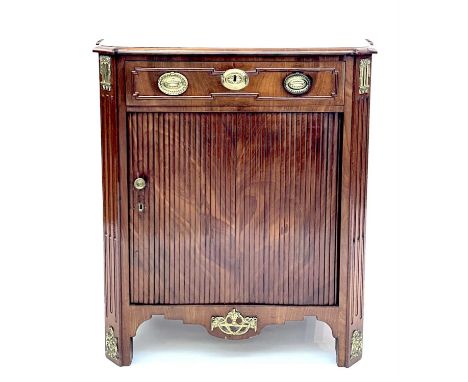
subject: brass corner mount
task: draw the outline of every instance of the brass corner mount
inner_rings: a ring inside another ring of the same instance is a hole
[[[113,360],[117,360],[118,358],[118,340],[115,336],[114,330],[112,326],[109,326],[109,327],[106,332],[105,341],[105,352],[107,357]]]
[[[363,343],[363,336],[361,331],[359,330],[354,330],[352,334],[351,343],[351,352],[350,359],[352,360],[356,358],[358,358],[362,356]]]
[[[102,89],[106,91],[110,91],[111,89],[111,57],[109,56],[100,56],[99,60],[99,64],[101,80],[100,84],[101,84]]]

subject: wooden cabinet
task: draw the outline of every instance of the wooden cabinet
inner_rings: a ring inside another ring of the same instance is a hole
[[[350,366],[362,357],[364,252],[370,77],[372,47],[361,48],[252,50],[129,48],[99,46],[94,50],[99,53],[103,175],[106,327],[106,356],[119,365],[130,365],[132,357],[132,340],[140,323],[156,315],[204,326],[209,334],[228,339],[245,339],[259,334],[265,326],[314,316],[330,325],[336,343],[338,366]]]

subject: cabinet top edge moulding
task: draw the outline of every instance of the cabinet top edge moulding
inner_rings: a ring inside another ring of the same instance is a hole
[[[133,47],[96,45],[93,51],[101,54],[114,55],[188,55],[230,55],[235,56],[240,55],[271,56],[300,56],[331,55],[338,56],[349,55],[353,56],[358,55],[368,55],[378,53],[373,45],[358,47],[340,47],[300,48],[221,48],[199,47]]]

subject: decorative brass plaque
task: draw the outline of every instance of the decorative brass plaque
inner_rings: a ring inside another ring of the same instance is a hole
[[[118,340],[115,336],[114,334],[114,330],[112,326],[110,326],[106,332],[105,345],[105,350],[106,356],[110,358],[110,359],[117,360],[118,358]]]
[[[363,339],[362,332],[358,330],[354,330],[352,334],[351,353],[350,357],[351,361],[352,359],[360,357],[362,354],[363,343]]]
[[[103,90],[110,91],[111,89],[111,57],[109,56],[100,56],[99,61],[99,62],[101,81],[100,83]]]
[[[307,93],[310,89],[312,81],[308,76],[302,73],[297,73],[289,74],[284,80],[284,86],[285,90],[294,95],[299,95]]]
[[[186,77],[182,74],[177,72],[168,72],[160,76],[158,80],[158,86],[161,91],[165,94],[170,95],[178,95],[182,94],[187,90],[188,86],[188,81]]]
[[[371,72],[370,71],[370,67],[371,63],[370,59],[364,59],[360,60],[360,65],[359,70],[360,68],[359,77],[360,83],[359,90],[359,94],[365,94],[369,92],[370,86],[369,81]]]
[[[244,88],[248,85],[249,81],[248,75],[245,71],[238,69],[230,69],[226,71],[221,75],[221,81],[224,87],[230,90],[240,90]]]
[[[219,328],[223,333],[230,335],[236,335],[234,336],[245,334],[249,329],[253,329],[256,333],[257,329],[257,317],[245,317],[240,314],[236,309],[232,309],[225,317],[221,316],[213,316],[211,319],[211,328],[212,332],[215,328]]]

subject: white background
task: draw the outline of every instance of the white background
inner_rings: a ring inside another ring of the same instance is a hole
[[[78,1],[3,1],[0,10],[0,226],[0,379],[4,381],[221,381],[395,381],[433,379],[461,380],[466,376],[466,347],[467,199],[467,31],[463,1],[282,1]],[[96,40],[104,37],[108,43],[162,46],[301,47],[365,44],[364,38],[372,39],[380,53],[373,60],[367,235],[364,348],[363,360],[350,369],[336,368],[333,339],[327,326],[312,319],[268,328],[250,341],[223,341],[207,335],[203,328],[155,318],[142,325],[134,342],[134,365],[120,369],[104,358],[103,268],[98,66],[96,54],[90,53]]]

